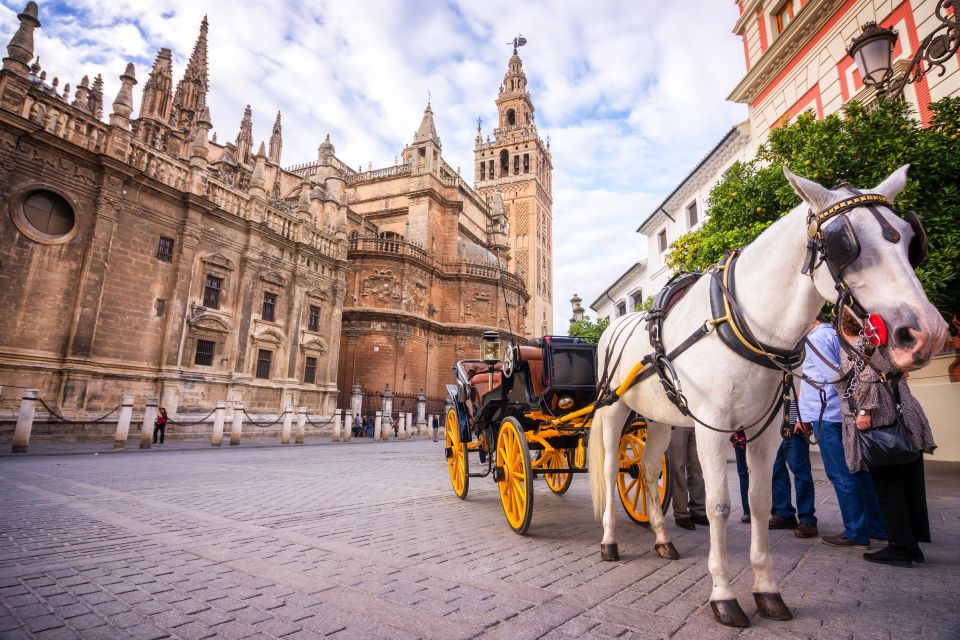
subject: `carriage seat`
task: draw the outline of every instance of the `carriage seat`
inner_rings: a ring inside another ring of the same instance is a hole
[[[497,388],[502,384],[501,363],[496,363],[494,367],[493,384],[492,388],[488,388],[488,373],[489,369],[487,365],[481,362],[468,362],[460,365],[465,378],[469,381],[470,386],[476,394],[475,399],[477,403],[481,402],[483,397],[493,389]]]
[[[543,348],[531,346],[519,346],[519,359],[527,362],[530,370],[530,378],[533,395],[538,397],[542,395],[544,391],[543,376]]]

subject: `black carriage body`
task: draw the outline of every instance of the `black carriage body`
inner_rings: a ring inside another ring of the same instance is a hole
[[[457,385],[448,385],[448,389],[457,411],[463,441],[468,442],[481,433],[486,433],[490,442],[494,439],[501,423],[508,417],[516,418],[525,430],[538,428],[539,423],[526,418],[525,414],[536,411],[549,415],[559,416],[587,405],[593,400],[596,386],[596,346],[577,338],[562,336],[547,336],[531,341],[531,346],[517,347],[512,350],[512,376],[502,376],[502,366],[498,363],[492,367],[480,360],[465,360],[458,362],[454,370]],[[491,377],[493,381],[492,389],[488,389]]]

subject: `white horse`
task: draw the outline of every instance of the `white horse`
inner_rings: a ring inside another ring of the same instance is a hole
[[[836,284],[826,265],[821,263],[810,275],[801,275],[807,247],[808,211],[819,212],[852,195],[846,191],[828,189],[785,170],[786,177],[803,202],[771,226],[743,250],[736,267],[736,297],[747,325],[760,343],[785,350],[794,349],[826,300],[836,299]],[[906,371],[921,367],[943,345],[947,324],[927,298],[908,260],[907,248],[915,229],[882,204],[872,212],[862,205],[845,211],[861,247],[859,256],[841,276],[863,308],[884,318],[891,339],[886,352],[897,368]],[[629,389],[617,401],[596,411],[589,441],[590,484],[595,512],[604,525],[601,549],[603,559],[617,560],[614,500],[621,430],[632,410],[648,420],[648,435],[642,459],[652,528],[656,535],[656,549],[661,558],[679,558],[667,532],[656,491],[660,459],[670,440],[670,425],[695,426],[667,397],[657,376],[650,376]],[[713,331],[672,361],[693,415],[716,428],[732,430],[756,423],[781,388],[783,373],[754,364],[727,347]],[[719,622],[733,626],[750,625],[730,586],[726,544],[726,525],[730,510],[726,465],[730,446],[728,436],[696,424],[697,448],[706,486],[706,507],[710,525],[709,569],[713,583],[710,603]],[[753,591],[761,616],[788,621],[793,615],[783,602],[772,569],[768,530],[761,516],[770,512],[772,463],[781,442],[778,420],[747,447],[747,463],[750,471],[749,504],[756,519],[751,529],[751,563],[754,575]],[[624,324],[640,322],[639,314],[630,314],[612,323],[599,340],[599,370],[613,365],[622,349],[622,356],[612,372],[609,387],[615,389],[652,348],[642,324],[632,334]],[[666,317],[661,338],[667,353],[713,317],[708,300],[709,274],[697,281]],[[905,184],[908,165],[898,169],[872,191],[892,203]],[[876,211],[901,235],[899,243],[884,235]],[[841,222],[825,219],[822,229]],[[747,431],[749,438],[760,426]]]

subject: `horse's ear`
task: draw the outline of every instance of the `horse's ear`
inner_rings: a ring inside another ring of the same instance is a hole
[[[910,168],[910,164],[905,164],[897,169],[887,178],[872,190],[886,197],[889,202],[893,203],[904,187],[906,182],[908,169]]]
[[[790,184],[794,190],[814,211],[818,211],[827,207],[834,199],[830,191],[816,182],[807,179],[796,175],[785,166],[783,168],[784,174]]]

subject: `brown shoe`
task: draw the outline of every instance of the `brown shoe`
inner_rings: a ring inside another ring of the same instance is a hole
[[[812,538],[817,536],[819,532],[816,524],[803,523],[799,523],[794,531],[794,535],[799,538]]]
[[[683,517],[681,518],[676,518],[675,522],[678,527],[688,530],[695,530],[696,526],[693,520],[689,517]]]
[[[795,529],[798,525],[796,518],[783,518],[776,516],[772,516],[769,521],[768,528],[771,530],[790,530]]]
[[[869,543],[865,544],[858,543],[852,540],[845,538],[841,533],[836,535],[821,537],[821,541],[826,544],[831,546],[849,548],[868,550],[870,549]]]

